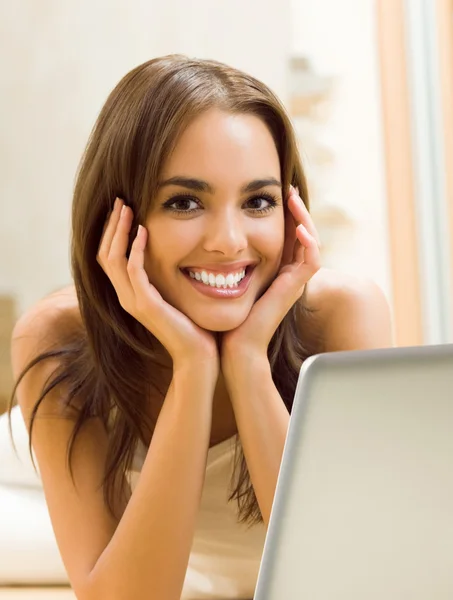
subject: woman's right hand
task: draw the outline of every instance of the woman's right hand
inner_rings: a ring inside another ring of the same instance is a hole
[[[219,359],[217,345],[213,334],[199,327],[184,314],[165,301],[155,287],[150,283],[144,267],[144,256],[148,233],[144,227],[139,226],[138,232],[132,244],[129,259],[126,254],[128,247],[130,230],[133,218],[132,210],[117,198],[112,212],[105,224],[97,256],[97,261],[112,282],[121,306],[153,334],[161,342],[173,360],[173,371],[189,363],[200,365],[200,361],[219,369]]]

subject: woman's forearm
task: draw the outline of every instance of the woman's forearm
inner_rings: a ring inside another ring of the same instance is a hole
[[[290,418],[288,411],[272,379],[271,368],[266,357],[255,360],[251,357],[238,358],[230,368],[226,383],[234,411],[239,433],[251,480],[265,525],[268,526]]]
[[[99,558],[91,574],[91,589],[96,590],[98,599],[121,600],[144,598],[151,600],[179,600],[187,568],[204,479],[211,426],[212,402],[217,376],[209,370],[195,366],[185,368],[175,373],[159,416],[148,452],[136,487],[112,539]]]

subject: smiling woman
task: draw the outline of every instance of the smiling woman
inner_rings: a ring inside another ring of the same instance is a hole
[[[84,600],[139,598],[182,600],[253,597],[299,370],[307,356],[325,350],[390,344],[387,309],[378,290],[320,270],[318,236],[308,211],[308,193],[291,123],[281,103],[261,81],[216,61],[167,56],[142,64],[124,77],[110,95],[97,120],[80,167],[73,199],[71,252],[74,287],[47,297],[20,319],[13,334],[12,356],[17,396],[39,464],[46,500],[60,551],[77,598]]]
[[[213,108],[193,120],[182,133],[174,150],[164,165],[161,184],[145,221],[150,240],[145,255],[145,268],[150,278],[165,300],[188,316],[203,329],[214,331],[225,331],[237,328],[246,318],[256,300],[275,278],[281,262],[284,239],[284,208],[279,156],[271,133],[261,118],[250,114],[236,114]],[[240,285],[233,286],[240,275]],[[194,274],[193,278],[187,277],[188,271]],[[246,269],[245,275],[242,279],[242,269]],[[231,287],[227,287],[226,276]]]

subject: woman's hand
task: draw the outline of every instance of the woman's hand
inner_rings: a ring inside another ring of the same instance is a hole
[[[278,326],[294,303],[300,298],[308,281],[320,269],[319,238],[315,227],[308,211],[295,188],[290,186],[288,201],[288,209],[285,219],[285,243],[279,272],[269,288],[253,306],[246,320],[237,328],[223,334],[221,348],[221,367],[224,374],[235,361],[251,360],[267,358],[268,346]]]
[[[97,261],[112,282],[122,308],[130,314],[153,334],[162,344],[173,359],[173,371],[188,363],[210,363],[218,369],[219,363],[217,344],[213,335],[199,327],[186,316],[164,300],[155,287],[150,283],[144,267],[144,256],[148,232],[144,227],[139,226],[138,232],[132,244],[128,260],[126,255],[133,216],[132,210],[117,198],[112,212],[105,224],[97,256]]]

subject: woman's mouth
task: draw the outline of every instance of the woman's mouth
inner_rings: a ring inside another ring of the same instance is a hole
[[[206,271],[198,269],[185,268],[181,270],[192,286],[199,292],[209,297],[225,299],[233,299],[241,297],[247,291],[251,278],[252,273],[256,265],[248,265],[247,267],[234,273],[216,274]]]

